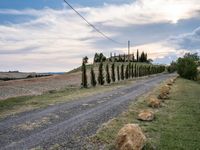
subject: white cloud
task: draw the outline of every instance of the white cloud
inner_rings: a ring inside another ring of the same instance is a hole
[[[186,33],[176,36],[171,37],[169,38],[169,42],[173,44],[176,49],[188,49],[194,52],[196,52],[200,54],[200,27],[197,28],[193,31],[190,33]]]
[[[0,25],[0,57],[1,63],[0,70],[5,70],[5,68],[13,68],[17,67],[19,70],[26,71],[62,71],[71,69],[74,67],[79,65],[82,57],[86,55],[92,55],[99,47],[98,41],[102,39],[102,37],[86,24],[72,11],[65,8],[58,10],[47,8],[39,10],[32,9],[16,10],[12,10],[8,9],[0,10],[0,14],[20,15],[28,16],[30,20],[23,22],[5,24]],[[106,4],[101,7],[81,7],[77,8],[86,18],[110,37],[116,37],[123,40],[126,36],[118,37],[119,33],[122,35],[121,30],[109,31],[106,26],[115,27],[119,27],[126,28],[127,26],[131,26],[135,24],[144,24],[166,22],[176,23],[179,19],[187,19],[196,16],[200,6],[199,0],[181,0],[177,1],[171,0],[139,0],[130,4],[116,5]],[[149,50],[150,56],[154,59],[163,57],[176,50],[171,47],[159,42],[133,47],[145,50]],[[113,49],[120,49],[116,45],[112,45]]]

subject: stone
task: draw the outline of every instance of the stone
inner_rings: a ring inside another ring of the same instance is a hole
[[[122,127],[118,133],[116,141],[116,149],[119,150],[141,150],[144,146],[146,142],[146,138],[141,129],[139,126],[140,125],[134,124],[127,124],[123,127]]]

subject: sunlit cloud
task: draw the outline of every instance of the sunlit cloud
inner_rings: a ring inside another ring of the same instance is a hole
[[[117,50],[122,53],[126,52],[127,47],[126,45],[120,46],[110,43],[109,48],[106,50],[100,50],[103,38],[84,22],[71,10],[63,4],[64,5],[62,9],[56,9],[46,8],[38,10],[34,9],[15,10],[11,9],[0,9],[0,15],[29,16],[28,20],[21,22],[14,23],[10,22],[6,24],[0,24],[0,57],[1,63],[0,70],[5,70],[5,68],[14,69],[24,71],[66,71],[79,66],[81,61],[81,58],[86,55],[90,57],[96,52],[102,52],[109,53],[107,50],[110,49],[109,51]],[[183,19],[189,19],[199,15],[200,3],[196,0],[181,0],[177,1],[171,0],[138,0],[128,4],[116,5],[110,4],[106,4],[100,7],[82,7],[80,6],[76,9],[82,14],[93,24],[111,38],[116,38],[126,42],[126,34],[123,35],[123,29],[137,25],[160,23],[167,23],[174,24]],[[131,49],[134,51],[138,49],[149,53],[149,57],[155,60],[165,58],[171,55],[178,55],[177,50],[181,51],[185,48],[178,48],[177,45],[170,41],[164,42],[167,39],[162,39],[158,41],[136,45]],[[109,28],[117,28],[114,30],[109,30]]]

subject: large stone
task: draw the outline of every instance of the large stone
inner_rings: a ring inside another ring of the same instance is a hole
[[[167,85],[163,86],[162,86],[160,90],[160,93],[167,94],[169,94],[169,92],[171,88]]]
[[[153,108],[157,108],[161,107],[161,101],[156,98],[150,98],[148,101],[148,106]]]
[[[144,147],[146,140],[146,138],[141,129],[137,124],[128,124],[126,125],[122,128],[120,130],[117,136],[116,143],[116,149],[119,150],[140,150]]]
[[[154,120],[155,116],[153,111],[148,110],[145,110],[141,111],[138,115],[138,119],[144,121],[150,121]]]
[[[165,93],[161,93],[158,95],[158,99],[164,100],[169,99],[169,98],[168,94]]]

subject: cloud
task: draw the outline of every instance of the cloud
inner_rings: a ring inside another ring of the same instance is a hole
[[[199,1],[197,0],[177,0],[179,1],[171,0],[138,0],[130,4],[116,5],[104,5],[104,7],[96,8],[86,8],[80,9],[81,11],[86,13],[86,17],[93,21],[93,22],[100,23],[111,26],[126,26],[132,24],[145,24],[163,22],[177,23],[179,20],[183,19],[187,19],[199,15],[200,5]]]
[[[197,28],[193,31],[190,33],[181,34],[177,36],[174,36],[169,38],[169,42],[173,43],[176,48],[179,49],[188,49],[194,52],[196,52],[200,53],[200,27]]]
[[[0,57],[1,63],[0,70],[4,70],[8,68],[26,71],[60,71],[69,70],[80,65],[81,58],[86,55],[90,56],[97,52],[101,51],[107,54],[114,49],[122,52],[126,52],[126,45],[122,46],[116,45],[104,39],[90,27],[81,20],[72,10],[68,9],[64,5],[63,9],[56,9],[46,8],[37,10],[33,9],[16,10],[12,9],[0,9],[0,15],[12,15],[16,17],[21,16],[29,16],[28,20],[21,22],[14,23],[10,22],[6,24],[0,24]],[[109,37],[122,41],[127,41],[125,32],[122,32],[127,28],[147,24],[161,23],[166,22],[170,24],[178,21],[182,19],[188,19],[197,16],[200,5],[196,0],[192,0],[189,2],[186,0],[173,1],[175,0],[155,0],[151,1],[147,0],[138,0],[131,3],[120,5],[106,4],[100,7],[77,7],[78,11],[86,17],[90,22],[94,24]],[[132,48],[144,50],[150,53],[149,56],[154,59],[163,58],[169,54],[169,52],[176,54],[174,48],[163,43],[162,40],[155,42],[148,40],[152,43],[143,44],[145,43],[140,42],[141,45],[135,46]],[[138,41],[145,41],[145,34],[144,38]]]

